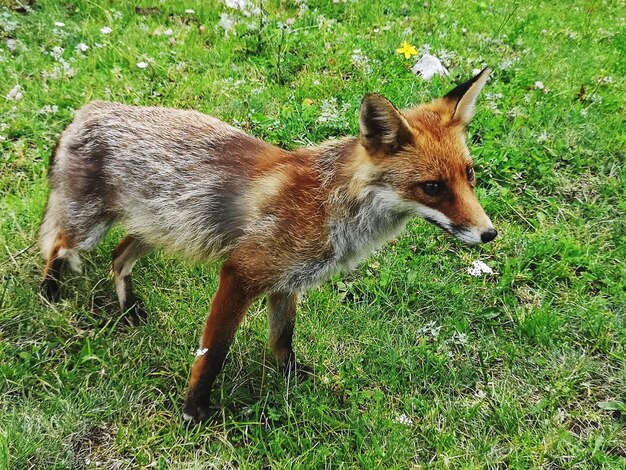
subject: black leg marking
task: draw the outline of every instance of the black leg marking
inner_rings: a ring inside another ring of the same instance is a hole
[[[142,300],[134,294],[130,275],[126,275],[121,281],[124,289],[124,303],[121,307],[126,322],[131,326],[137,326],[145,321],[147,315]]]
[[[276,293],[268,295],[268,311],[270,334],[270,344],[277,360],[278,364],[279,370],[285,377],[289,378],[297,376],[302,379],[310,378],[314,373],[312,368],[301,363],[297,362],[292,346],[297,302],[297,296],[293,293]]]
[[[279,369],[281,373],[285,378],[290,379],[296,377],[301,380],[307,380],[315,375],[314,369],[308,365],[298,362],[294,353],[292,352],[287,361],[286,361],[279,365]]]
[[[42,294],[49,302],[55,302],[59,300],[60,296],[60,281],[61,275],[64,265],[64,260],[61,258],[55,258],[48,264],[44,278],[41,283],[40,288]]]

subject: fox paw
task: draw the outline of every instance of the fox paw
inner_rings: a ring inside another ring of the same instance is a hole
[[[216,410],[210,407],[210,402],[203,403],[187,399],[183,407],[182,417],[185,422],[195,425],[197,425],[207,421],[214,415]]]
[[[147,316],[142,300],[134,296],[126,301],[123,309],[124,319],[129,326],[134,327],[139,325],[146,320]]]
[[[303,364],[297,361],[294,354],[292,354],[287,362],[279,365],[279,369],[282,375],[286,378],[290,378],[297,377],[301,380],[306,380],[314,376],[314,369],[306,364]]]
[[[59,300],[60,296],[60,286],[58,281],[50,277],[46,277],[42,282],[40,286],[40,291],[44,298],[50,302],[55,302]]]

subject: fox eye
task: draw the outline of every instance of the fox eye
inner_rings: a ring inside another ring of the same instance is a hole
[[[425,194],[432,197],[436,197],[440,196],[444,194],[446,190],[445,184],[440,182],[431,181],[431,182],[422,183],[421,187]]]
[[[472,167],[468,167],[466,171],[467,173],[467,178],[469,182],[470,182],[474,181],[475,175],[474,170]]]

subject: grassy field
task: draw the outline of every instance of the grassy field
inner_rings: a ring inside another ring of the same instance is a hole
[[[0,0],[0,379],[0,468],[310,468],[626,468],[626,124],[626,3],[622,1],[499,2],[495,1],[338,1],[294,0],[290,2],[104,1]],[[478,194],[501,234],[493,244],[470,248],[417,219],[400,238],[351,271],[311,292],[301,301],[294,345],[300,357],[317,369],[315,380],[288,384],[277,372],[268,344],[264,302],[256,302],[238,333],[213,396],[221,411],[213,424],[187,428],[181,418],[181,406],[193,356],[216,284],[216,265],[193,265],[159,252],[148,256],[135,269],[134,283],[150,314],[146,324],[134,329],[122,326],[109,273],[110,252],[124,232],[116,228],[99,248],[85,257],[83,274],[67,277],[61,302],[49,306],[37,292],[42,262],[35,241],[47,194],[46,171],[51,149],[75,110],[92,99],[192,108],[214,115],[274,144],[291,148],[357,132],[357,110],[364,93],[378,91],[403,108],[439,96],[486,64],[495,68],[469,130],[479,183]],[[452,75],[424,81],[409,69],[426,51],[439,57]],[[485,261],[495,273],[476,277],[466,271],[474,260]],[[395,51],[405,39],[420,51],[408,61]]]

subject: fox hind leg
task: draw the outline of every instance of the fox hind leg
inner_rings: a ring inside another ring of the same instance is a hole
[[[296,315],[297,297],[296,293],[272,293],[267,296],[268,302],[268,312],[270,344],[278,363],[279,369],[284,376],[288,378],[297,374],[299,378],[307,378],[313,375],[313,369],[296,361],[296,357],[292,347],[292,341]]]
[[[131,274],[132,269],[137,260],[150,251],[150,247],[140,240],[132,235],[127,235],[112,252],[113,263],[112,268],[115,287],[122,312],[126,315],[126,319],[129,324],[135,325],[145,318],[146,315],[143,307],[143,303],[134,293],[132,289]]]

